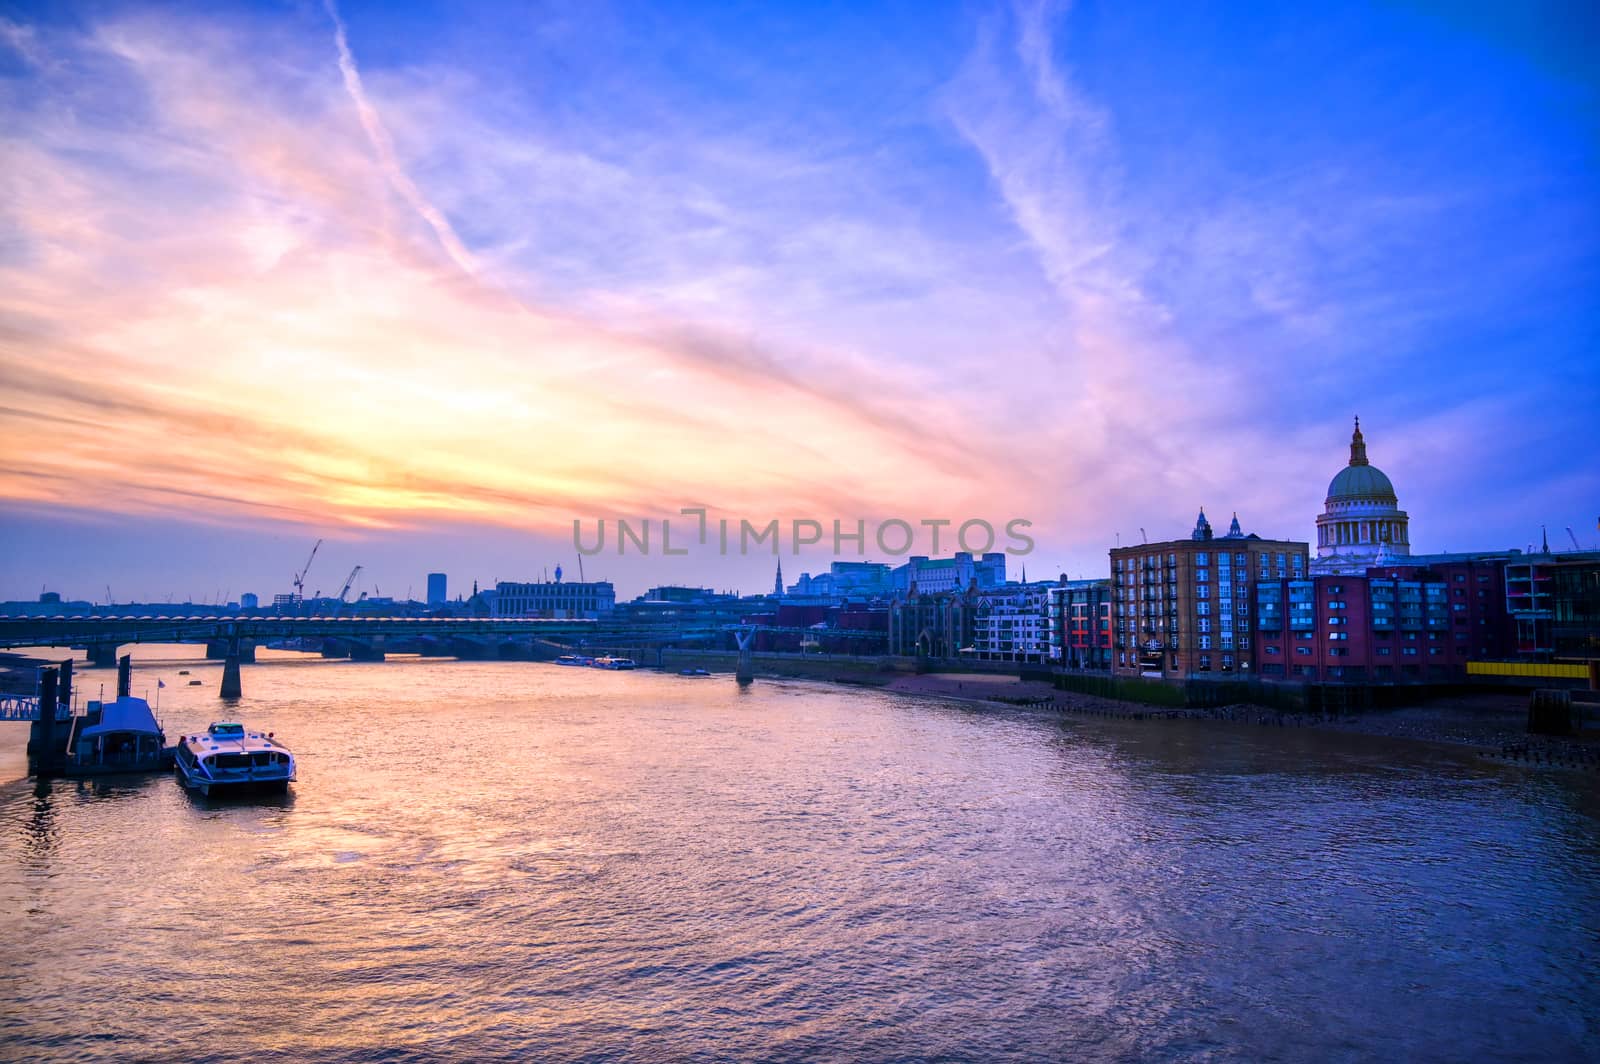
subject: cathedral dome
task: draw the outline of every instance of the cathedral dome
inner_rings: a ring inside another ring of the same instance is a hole
[[[1377,466],[1367,465],[1350,465],[1341,470],[1331,481],[1328,490],[1328,499],[1351,498],[1378,498],[1395,501],[1396,495],[1390,479]]]
[[[1408,516],[1399,507],[1392,481],[1380,470],[1370,464],[1358,419],[1351,439],[1349,463],[1330,482],[1324,512],[1317,518],[1318,544],[1317,557],[1311,567],[1313,575],[1331,574],[1358,575],[1385,559],[1409,556]]]
[[[1392,502],[1396,501],[1395,491],[1389,478],[1380,470],[1370,464],[1367,458],[1364,439],[1357,419],[1351,442],[1349,464],[1331,479],[1327,497],[1330,502],[1337,499],[1374,498]]]

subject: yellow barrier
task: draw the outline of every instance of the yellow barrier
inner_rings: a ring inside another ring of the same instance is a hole
[[[1512,676],[1575,679],[1588,679],[1588,666],[1575,664],[1521,663],[1491,662],[1467,662],[1468,675]]]

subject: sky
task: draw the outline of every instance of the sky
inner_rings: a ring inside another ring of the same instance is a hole
[[[660,521],[683,543],[701,506],[713,520],[783,521],[785,578],[826,568],[832,549],[790,553],[789,521],[869,523],[864,553],[845,541],[841,558],[901,561],[871,541],[874,523],[927,521],[1028,521],[1033,552],[1010,559],[1011,574],[1103,576],[1112,544],[1187,536],[1202,505],[1220,528],[1236,510],[1247,532],[1314,541],[1314,520],[1359,414],[1372,461],[1394,480],[1416,551],[1526,548],[1547,524],[1552,546],[1600,541],[1600,86],[1596,8],[1582,3],[1311,5],[1136,3],[222,3],[0,5],[0,596],[199,601],[285,591],[316,539],[326,540],[305,589],[333,593],[360,563],[359,591],[421,595],[427,571],[449,572],[452,590],[578,568],[572,526],[612,525],[609,547],[581,564],[627,597],[662,582],[760,591],[773,585],[771,548],[660,554]],[[615,553],[616,519],[655,525],[651,556]]]

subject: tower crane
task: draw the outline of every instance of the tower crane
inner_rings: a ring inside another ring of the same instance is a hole
[[[1581,551],[1582,549],[1576,536],[1571,526],[1567,526],[1566,529],[1573,544],[1574,550]]]
[[[314,545],[304,566],[293,578],[293,584],[297,598],[303,599],[304,578],[310,567],[323,540],[319,538]]]
[[[357,577],[362,570],[362,566],[358,564],[352,569],[339,594],[338,598],[341,603],[345,602],[348,594]]]

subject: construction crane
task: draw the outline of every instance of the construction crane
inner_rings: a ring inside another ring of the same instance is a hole
[[[1572,527],[1567,525],[1566,529],[1573,544],[1574,550],[1581,551],[1582,549]]]
[[[304,578],[308,571],[323,540],[319,538],[314,545],[305,565],[293,578],[293,584],[297,598],[303,599]]]
[[[358,564],[351,571],[345,583],[338,596],[340,603],[345,602],[348,594],[357,577],[362,570],[362,566]]]

